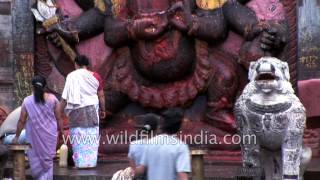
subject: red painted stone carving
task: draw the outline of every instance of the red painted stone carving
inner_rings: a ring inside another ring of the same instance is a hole
[[[105,0],[105,12],[101,6],[91,7],[94,3],[82,1],[58,0],[58,4],[63,15],[69,16],[55,31],[73,44],[78,53],[87,55],[92,60],[92,69],[99,72],[104,78],[106,82],[106,91],[107,109],[110,115],[104,129],[107,134],[118,133],[126,129],[133,133],[133,120],[134,115],[150,112],[158,113],[167,108],[179,106],[185,109],[185,123],[183,133],[188,134],[195,134],[205,131],[210,134],[216,134],[220,140],[223,135],[235,132],[234,118],[232,114],[233,103],[247,81],[246,72],[249,63],[264,55],[277,56],[288,61],[294,70],[295,51],[293,53],[295,38],[293,34],[295,14],[292,13],[296,3],[290,0],[239,0],[219,1],[219,6],[209,9],[197,6],[194,0],[134,0],[129,3],[125,0]],[[40,59],[44,59],[43,67],[38,67],[37,71],[48,77],[50,90],[59,94],[62,88],[53,88],[58,85],[53,79],[62,77],[72,70],[72,65],[63,52],[46,41],[44,36],[37,39]],[[224,149],[238,147],[224,143],[203,146],[212,149]],[[76,32],[80,39],[80,43],[76,43],[68,31]],[[114,145],[120,151],[125,150],[119,145]],[[105,146],[104,151],[110,151],[109,147]],[[294,82],[296,75],[292,73]]]

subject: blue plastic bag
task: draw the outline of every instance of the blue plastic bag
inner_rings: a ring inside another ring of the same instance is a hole
[[[14,134],[8,134],[7,136],[6,134],[3,140],[3,144],[7,145],[12,144],[12,142],[16,135]],[[19,138],[18,141],[19,144],[26,144],[28,143],[25,130],[22,130]]]

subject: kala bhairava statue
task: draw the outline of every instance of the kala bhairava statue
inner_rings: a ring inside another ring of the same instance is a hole
[[[235,111],[236,120],[239,133],[243,138],[242,146],[243,164],[246,167],[254,167],[263,169],[267,180],[275,180],[290,179],[301,180],[306,166],[311,158],[311,149],[303,146],[303,135],[306,124],[306,118],[305,109],[294,93],[293,89],[289,80],[290,78],[288,64],[272,57],[264,57],[255,62],[251,63],[249,71],[249,78],[250,82],[245,88],[242,94],[236,102],[234,111]]]

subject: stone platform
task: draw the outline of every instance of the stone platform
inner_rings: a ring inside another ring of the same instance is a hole
[[[128,167],[128,162],[112,162],[100,162],[97,168],[93,168],[95,169],[80,170],[73,168],[59,168],[55,163],[54,176],[54,180],[110,180],[113,174],[118,170]],[[246,178],[240,176],[241,172],[241,166],[238,164],[231,164],[227,165],[217,164],[210,164],[206,163],[205,167],[205,171],[206,179],[211,180],[253,180],[253,178]],[[28,174],[28,179],[32,179],[29,173]],[[255,173],[250,173],[253,174]]]
[[[79,170],[71,167],[67,168],[59,168],[56,161],[54,169],[54,179],[57,180],[110,180],[113,174],[118,170],[128,167],[128,161],[124,158],[119,158],[121,159],[103,160],[99,161],[99,163],[97,167],[93,169]],[[205,162],[205,175],[207,180],[257,180],[253,177],[259,173],[254,170],[246,170],[241,168],[240,162],[230,162],[214,161],[206,159]],[[320,180],[320,159],[314,159],[310,164],[307,171],[305,175],[305,180]],[[6,174],[10,176],[10,172],[12,167],[9,162],[9,167]],[[27,170],[27,179],[31,180],[30,172]]]
[[[105,163],[100,163],[98,167],[94,169],[88,170],[79,170],[72,168],[60,168],[56,166],[54,173],[54,179],[59,180],[110,180],[113,174],[118,170],[123,169],[128,166],[128,162],[103,162]],[[205,172],[206,180],[255,180],[257,172],[245,170],[242,169],[240,164],[234,163],[227,163],[225,164],[221,162],[215,162],[217,163],[210,162],[205,163]],[[305,175],[305,180],[316,180],[320,179],[320,158],[317,162],[315,161],[310,165],[313,167],[310,167]]]

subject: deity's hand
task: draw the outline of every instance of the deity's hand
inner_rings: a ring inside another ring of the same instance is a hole
[[[189,11],[188,9],[183,2],[179,1],[171,6],[171,7],[168,11],[168,17],[170,25],[175,28],[183,32],[188,32],[192,22],[192,15],[189,8]]]
[[[167,18],[164,18],[163,15],[155,15],[157,16],[149,17],[145,17],[131,21],[129,24],[128,29],[130,36],[134,39],[154,39],[160,36],[165,30],[167,28],[168,22]]]
[[[282,50],[282,49],[287,42],[287,40],[288,42],[287,29],[286,25],[280,23],[274,22],[267,22],[261,35],[261,39],[260,40],[261,44],[261,48],[265,51],[275,51]]]
[[[73,30],[70,30],[73,28],[68,27],[68,24],[66,23],[57,23],[49,28],[48,30],[49,34],[47,37],[56,47],[61,47],[61,38],[71,44],[75,44],[79,42],[79,39],[77,31]]]

